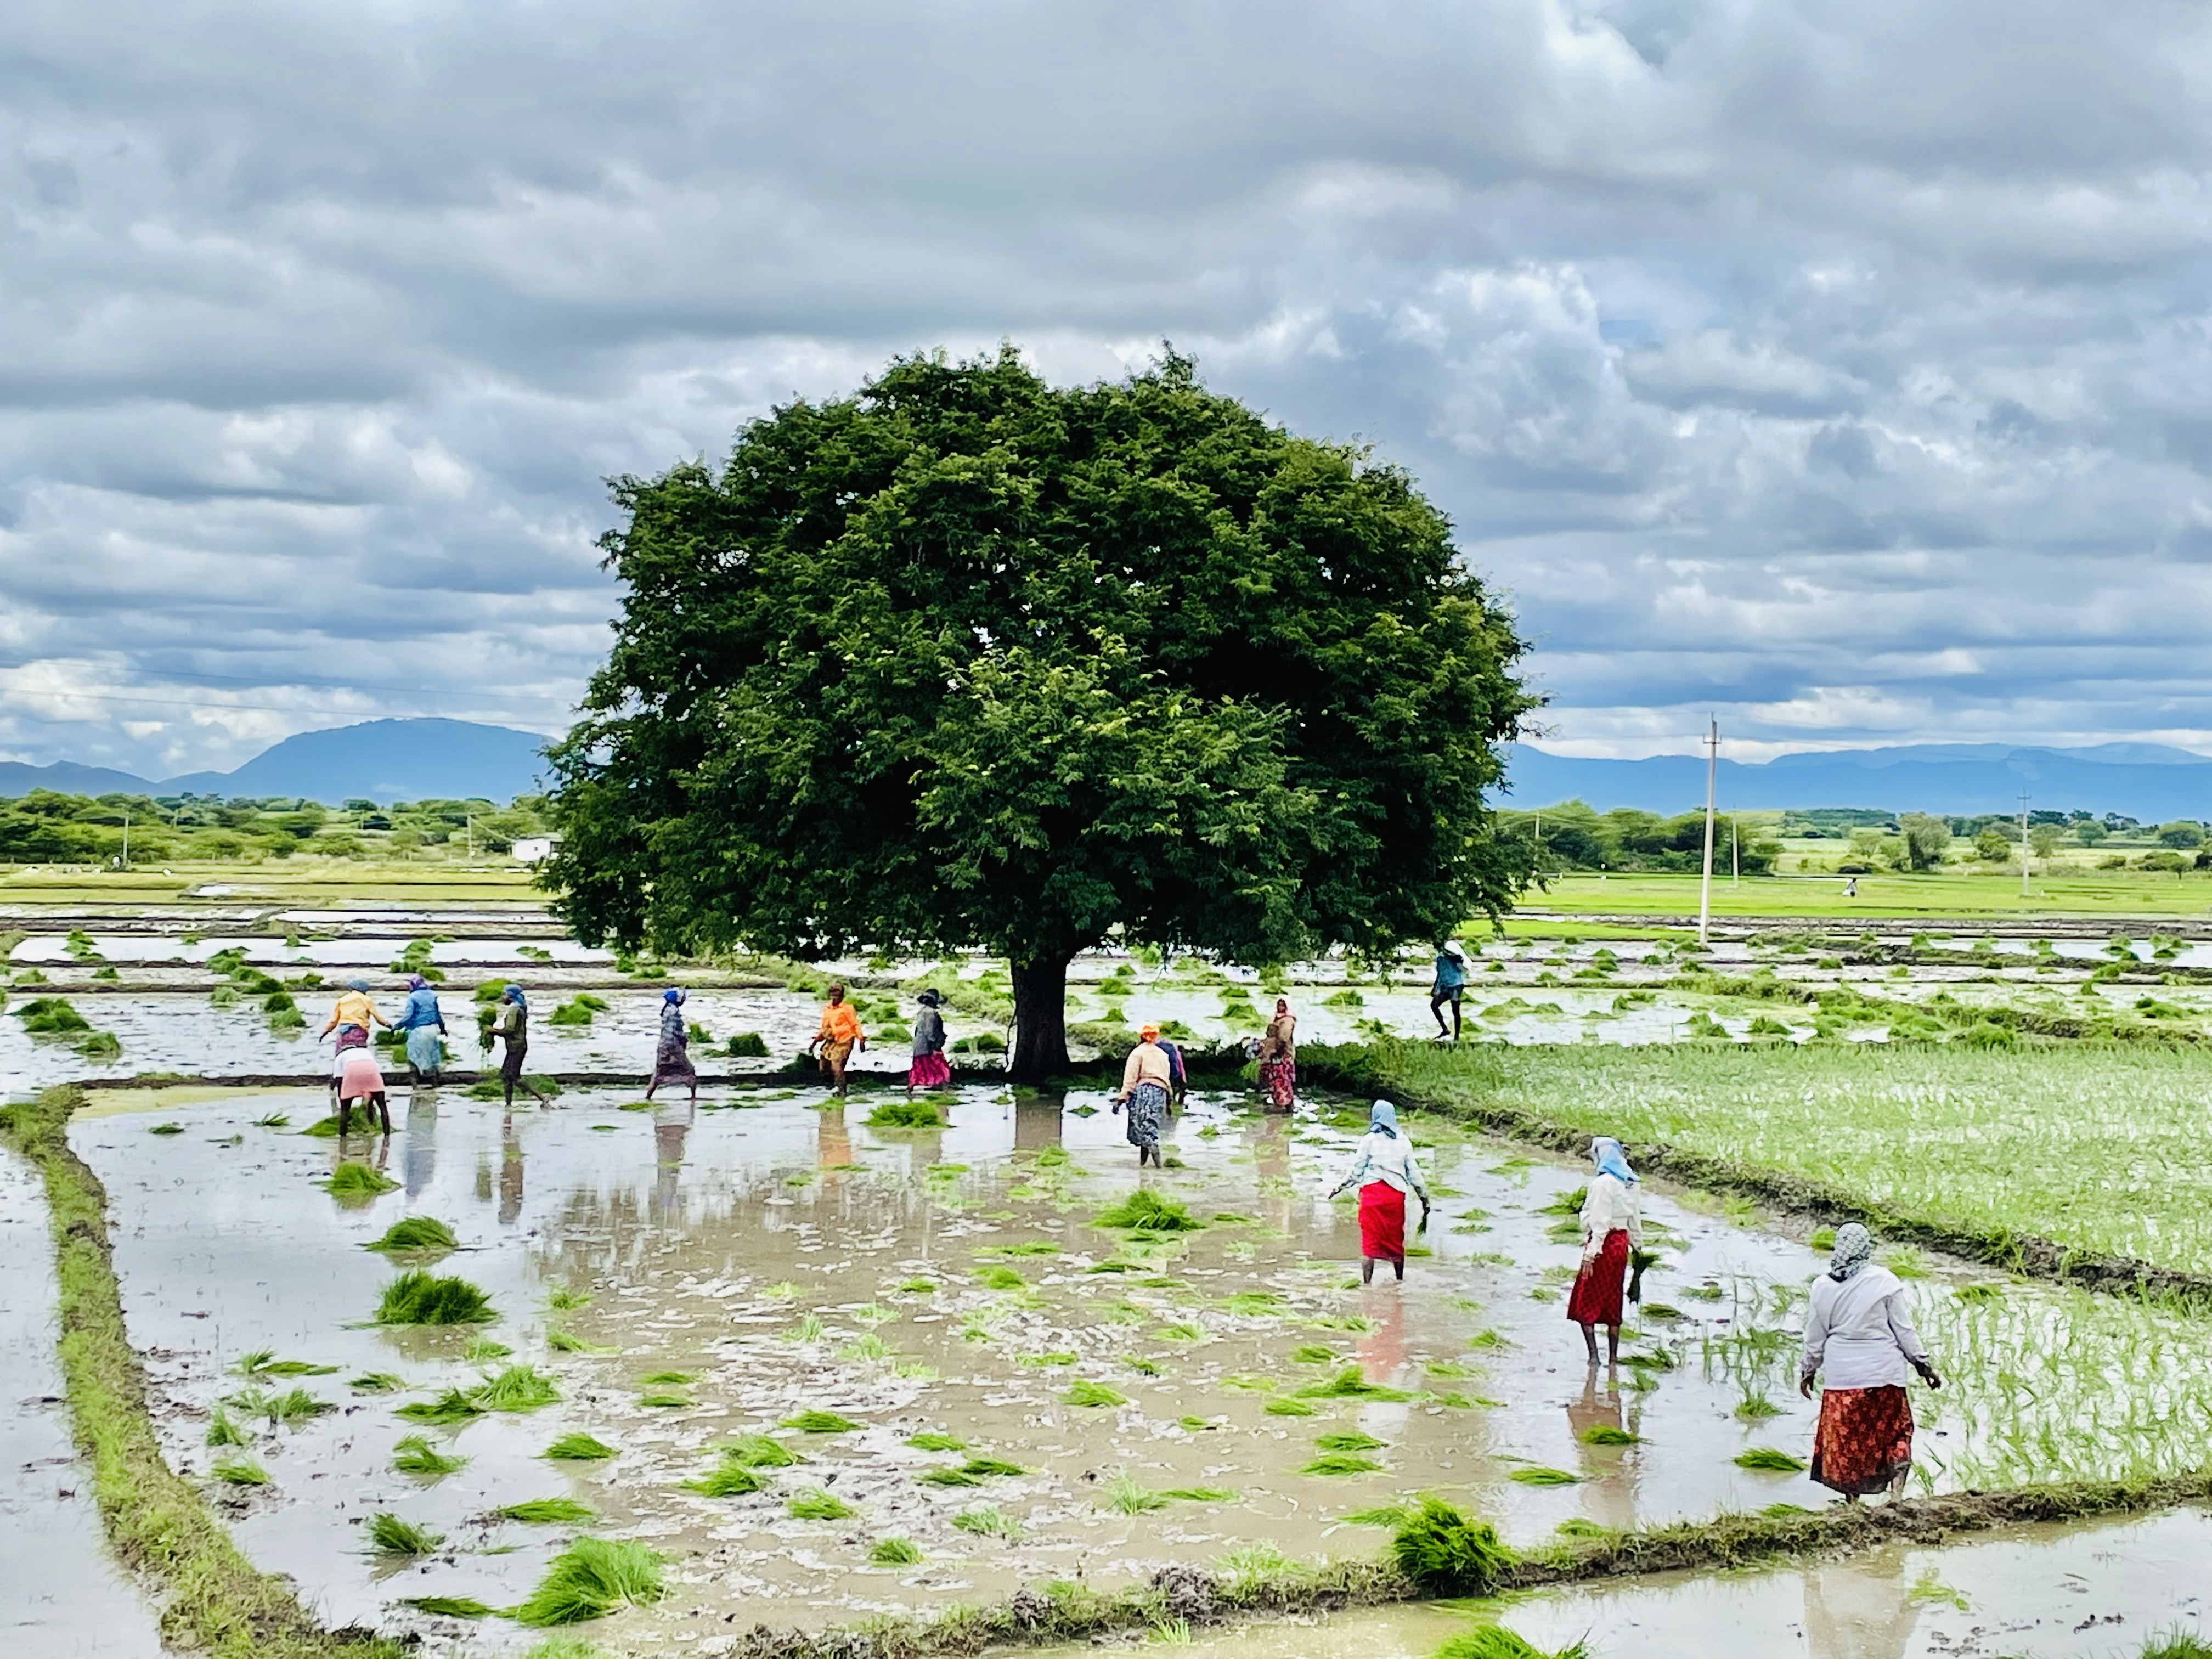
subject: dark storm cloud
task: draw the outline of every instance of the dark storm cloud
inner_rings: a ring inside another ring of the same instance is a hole
[[[2159,736],[2212,744],[2212,690],[2193,658],[2212,613],[2212,515],[2206,19],[2185,6],[1616,0],[1614,3],[810,4],[159,6],[31,0],[0,25],[0,752],[168,770],[229,763],[284,732],[380,713],[441,712],[555,729],[603,643],[614,596],[596,564],[605,476],[722,450],[735,426],[780,398],[848,389],[895,350],[1018,340],[1058,379],[1115,374],[1170,338],[1199,352],[1208,379],[1307,430],[1372,442],[1449,507],[1468,553],[1521,606],[1560,740],[1592,750],[1682,747],[1711,706],[1753,745],[1880,738]]]

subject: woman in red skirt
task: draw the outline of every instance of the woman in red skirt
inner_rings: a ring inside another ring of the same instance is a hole
[[[1810,1473],[1812,1479],[1856,1502],[1860,1497],[1887,1490],[1893,1499],[1901,1494],[1911,1468],[1914,1425],[1905,1387],[1908,1364],[1932,1389],[1942,1386],[1908,1317],[1902,1284],[1889,1270],[1872,1262],[1873,1241],[1864,1226],[1853,1223],[1838,1230],[1829,1270],[1814,1283],[1808,1301],[1800,1379],[1801,1395],[1812,1398],[1814,1377],[1825,1372]]]
[[[1592,1146],[1595,1173],[1589,1186],[1580,1215],[1583,1242],[1582,1261],[1567,1306],[1567,1318],[1581,1325],[1592,1368],[1599,1362],[1595,1328],[1601,1324],[1607,1328],[1607,1364],[1618,1363],[1625,1285],[1632,1249],[1641,1246],[1639,1178],[1629,1164],[1619,1140],[1599,1137]]]
[[[950,1082],[951,1070],[945,1054],[947,1034],[940,1010],[944,1000],[940,993],[933,988],[921,991],[917,1000],[921,1007],[914,1024],[909,1072],[905,1091],[910,1099],[916,1089],[934,1089]]]
[[[1370,1129],[1357,1146],[1347,1173],[1328,1194],[1331,1198],[1355,1186],[1359,1193],[1363,1284],[1371,1284],[1376,1261],[1389,1261],[1398,1280],[1404,1279],[1406,1198],[1409,1192],[1419,1197],[1424,1226],[1430,1212],[1430,1199],[1409,1142],[1400,1131],[1394,1104],[1380,1099],[1371,1108]]]

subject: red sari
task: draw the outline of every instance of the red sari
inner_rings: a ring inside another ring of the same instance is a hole
[[[1582,1263],[1568,1303],[1567,1318],[1578,1324],[1619,1326],[1622,1323],[1625,1280],[1630,1251],[1628,1232],[1623,1228],[1608,1231],[1598,1254]]]
[[[1376,1181],[1360,1188],[1359,1218],[1362,1256],[1399,1263],[1405,1261],[1405,1230],[1406,1195],[1387,1182]]]

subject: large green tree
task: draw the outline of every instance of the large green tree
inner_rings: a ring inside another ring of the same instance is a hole
[[[1506,615],[1455,559],[1447,521],[1401,472],[1357,448],[1297,437],[1199,384],[1182,356],[1114,384],[1053,388],[1006,349],[990,360],[900,359],[853,398],[786,405],[740,432],[727,463],[614,482],[623,520],[600,544],[626,590],[611,658],[592,682],[579,724],[552,752],[561,846],[544,874],[580,938],[682,951],[744,946],[812,959],[858,949],[923,953],[981,945],[1012,962],[1019,1076],[1065,1065],[1064,988],[1070,958],[1109,935],[1269,963],[1340,944],[1376,953],[1507,907],[1527,873],[1527,843],[1495,835],[1485,793],[1502,781],[1498,745],[1534,702],[1514,672],[1523,647]]]

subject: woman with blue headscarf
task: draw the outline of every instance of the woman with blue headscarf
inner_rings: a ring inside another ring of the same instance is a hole
[[[659,1016],[659,1026],[653,1073],[645,1092],[650,1101],[655,1090],[664,1082],[688,1084],[692,1103],[696,1105],[698,1078],[688,1053],[689,1029],[683,1010],[686,994],[683,989],[672,987],[665,990]]]
[[[421,1085],[426,1078],[434,1087],[441,1079],[443,1058],[442,1039],[447,1029],[434,988],[422,974],[409,975],[410,994],[405,1008],[392,1029],[404,1034],[404,1052],[414,1084]]]
[[[1422,1206],[1422,1225],[1425,1225],[1431,1203],[1409,1141],[1400,1128],[1394,1103],[1379,1099],[1371,1105],[1369,1130],[1357,1145],[1346,1173],[1328,1195],[1332,1198],[1350,1188],[1359,1190],[1363,1284],[1371,1284],[1376,1261],[1390,1261],[1398,1280],[1404,1279],[1406,1195],[1418,1194]]]
[[[505,1044],[500,1072],[505,1104],[512,1107],[515,1090],[521,1082],[523,1064],[527,1050],[527,1002],[521,987],[510,982],[504,987],[497,1010],[484,1034],[484,1047],[488,1049],[495,1036]]]
[[[1591,1367],[1599,1364],[1595,1327],[1607,1326],[1607,1364],[1618,1363],[1626,1279],[1632,1250],[1641,1246],[1639,1181],[1618,1139],[1601,1136],[1593,1142],[1592,1157],[1595,1172],[1588,1188],[1580,1214],[1583,1238],[1583,1258],[1568,1304],[1567,1318],[1581,1325]]]

